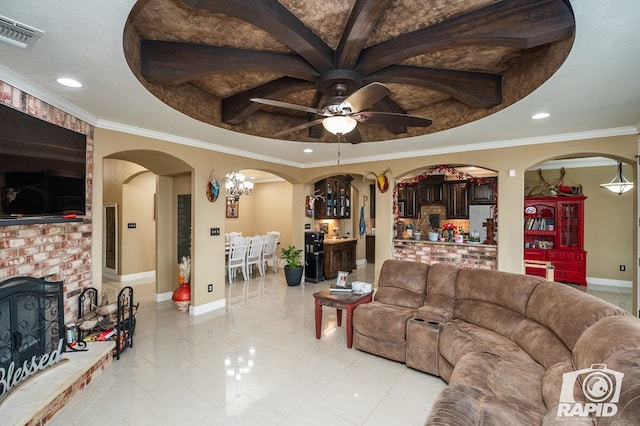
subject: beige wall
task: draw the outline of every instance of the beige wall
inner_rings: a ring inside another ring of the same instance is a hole
[[[292,197],[292,185],[285,181],[255,183],[253,194],[249,196],[242,196],[239,201],[239,218],[226,218],[226,232],[242,232],[244,236],[263,235],[270,231],[277,231],[281,232],[280,241],[280,247],[286,247],[292,243],[292,230],[291,225],[294,212]]]
[[[147,150],[165,154],[175,159],[174,162],[160,161],[157,170],[147,166],[158,175],[169,175],[181,167],[192,169],[193,213],[193,260],[194,268],[192,302],[197,306],[224,299],[224,279],[223,262],[212,262],[211,259],[224,259],[223,238],[209,237],[209,227],[219,226],[224,233],[226,226],[224,202],[209,203],[206,199],[204,190],[210,171],[215,168],[221,176],[228,171],[249,168],[268,171],[284,178],[291,183],[290,204],[282,208],[292,212],[289,226],[292,243],[302,248],[304,224],[314,222],[304,216],[304,197],[311,192],[313,183],[321,178],[337,174],[363,175],[368,171],[379,173],[390,167],[390,176],[396,178],[431,165],[444,164],[458,164],[473,165],[498,171],[498,218],[500,238],[498,249],[498,269],[513,272],[523,272],[522,212],[524,193],[524,175],[526,169],[544,161],[569,155],[602,155],[633,163],[637,150],[637,135],[592,139],[466,152],[419,156],[403,159],[378,161],[303,169],[256,160],[96,128],[96,161],[94,198],[102,199],[101,181],[102,177],[101,158],[122,151]],[[392,191],[376,194],[376,268],[378,272],[383,261],[391,257],[393,224],[392,209]],[[214,293],[205,293],[208,281],[214,284]],[[633,241],[637,241],[637,227],[631,222]],[[94,238],[94,251],[101,247],[101,238]],[[95,218],[96,229],[101,229],[101,218]],[[147,154],[133,157],[147,159],[155,155]],[[635,247],[627,247],[633,254],[633,259],[637,257]],[[509,169],[514,171],[514,177],[509,177]],[[635,189],[632,198],[637,201]],[[368,194],[368,188],[360,194]]]
[[[117,230],[118,246],[118,275],[125,275],[155,270],[155,224],[153,220],[153,195],[155,191],[155,176],[142,166],[128,161],[112,159],[103,159],[103,200],[101,204],[114,203],[118,204],[118,220],[119,226]],[[129,222],[136,223],[136,229],[130,229],[126,227]],[[123,256],[123,253],[136,253],[136,256]],[[102,252],[98,258],[102,260]]]
[[[120,224],[121,234],[120,242],[121,254],[121,266],[120,275],[126,275],[154,271],[156,262],[155,255],[156,245],[154,211],[154,198],[156,182],[156,176],[148,170],[133,176],[123,184],[122,195],[122,220]],[[128,229],[128,223],[134,223],[136,228]]]

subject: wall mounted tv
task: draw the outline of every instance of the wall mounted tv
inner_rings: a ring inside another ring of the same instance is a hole
[[[5,217],[65,215],[70,214],[85,215],[86,138],[84,135],[44,121],[4,105],[0,105],[0,216]]]

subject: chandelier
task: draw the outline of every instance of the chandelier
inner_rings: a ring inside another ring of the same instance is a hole
[[[228,199],[232,199],[237,202],[242,195],[252,195],[254,183],[246,180],[245,182],[246,176],[238,171],[233,171],[226,174],[225,179],[225,186]]]
[[[610,183],[602,184],[600,186],[607,189],[612,192],[621,195],[633,188],[633,182],[628,181],[622,173],[622,163],[618,162],[617,174]]]

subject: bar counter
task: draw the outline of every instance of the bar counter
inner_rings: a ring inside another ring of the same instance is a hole
[[[439,242],[434,242],[426,240],[413,240],[395,239],[393,242],[393,259],[404,260],[426,263],[430,264],[444,262],[455,263],[457,266],[487,269],[497,269],[497,246],[484,244],[472,243]]]

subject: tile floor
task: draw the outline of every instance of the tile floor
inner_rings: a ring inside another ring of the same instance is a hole
[[[153,283],[135,285],[135,297],[140,303],[134,347],[129,349],[48,424],[56,426],[77,425],[370,425],[423,425],[436,396],[446,384],[440,379],[408,368],[401,364],[346,347],[345,327],[336,327],[336,310],[323,308],[323,337],[319,340],[315,339],[313,293],[329,285],[330,281],[287,287],[281,268],[276,274],[270,271],[263,277],[256,276],[245,282],[240,278],[232,285],[227,284],[227,309],[194,317],[178,312],[170,302],[155,303]],[[354,271],[349,280],[373,281],[372,265]]]

